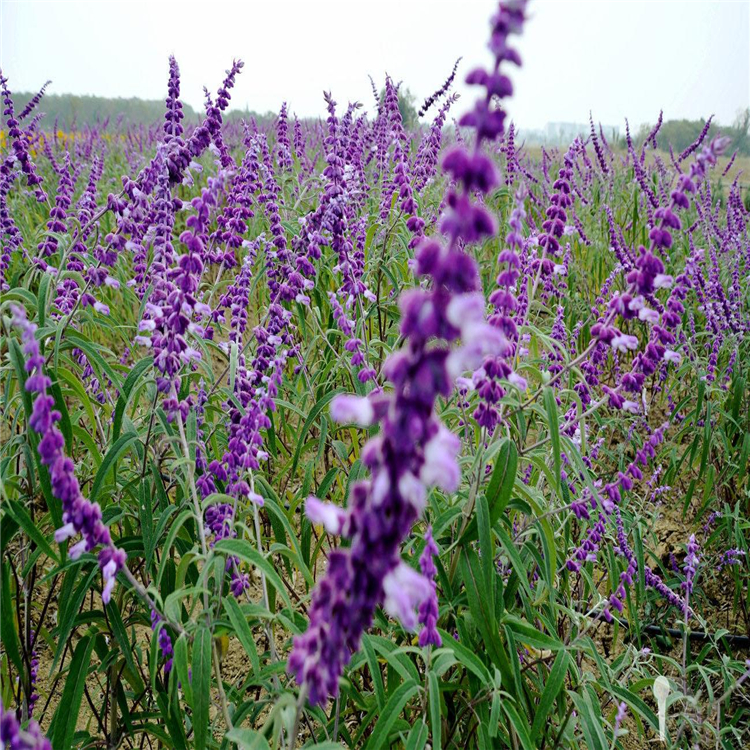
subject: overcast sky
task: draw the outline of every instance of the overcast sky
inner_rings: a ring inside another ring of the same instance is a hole
[[[487,42],[488,19],[497,3],[488,0],[146,0],[0,0],[0,63],[13,91],[38,89],[47,78],[54,80],[50,92],[161,99],[165,97],[169,54],[176,55],[182,71],[182,96],[196,108],[201,108],[203,84],[215,91],[234,56],[246,61],[233,95],[233,107],[277,111],[283,100],[301,117],[323,114],[322,90],[331,90],[340,105],[352,100],[371,105],[370,73],[381,87],[386,71],[422,99],[441,85],[457,56],[464,56],[461,72],[488,61]],[[530,0],[530,19],[518,46],[525,62],[522,71],[512,71],[516,92],[508,109],[520,127],[539,127],[550,121],[585,122],[590,110],[603,124],[620,125],[627,116],[632,125],[654,121],[662,107],[666,118],[696,118],[715,114],[719,121],[730,124],[739,108],[750,106],[750,0]]]

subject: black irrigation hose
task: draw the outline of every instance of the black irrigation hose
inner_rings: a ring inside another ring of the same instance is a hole
[[[738,649],[750,649],[750,636],[731,633],[727,633],[718,637],[716,633],[707,633],[703,631],[696,631],[692,630],[687,633],[689,641],[707,642],[717,640],[724,640],[730,645]],[[649,624],[641,628],[641,631],[650,635],[661,636],[668,635],[675,638],[683,638],[685,632],[676,628],[670,628],[655,624]],[[631,630],[631,627],[628,621],[617,617],[616,621],[624,628]]]

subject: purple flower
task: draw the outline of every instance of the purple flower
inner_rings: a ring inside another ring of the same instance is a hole
[[[11,154],[5,159],[0,167],[0,231],[4,236],[0,253],[0,289],[6,291],[10,288],[6,278],[14,251],[20,249],[24,257],[23,237],[10,213],[8,206],[8,195],[18,173],[11,168],[16,158]]]
[[[197,320],[210,314],[210,309],[198,299],[198,286],[204,267],[205,243],[211,208],[217,204],[217,195],[223,187],[223,173],[209,180],[209,184],[190,204],[195,212],[187,220],[188,229],[179,236],[187,252],[175,258],[171,238],[174,222],[175,205],[171,198],[167,172],[164,168],[159,177],[155,197],[155,205],[158,211],[152,276],[154,287],[144,307],[144,316],[139,326],[140,335],[136,338],[137,342],[152,348],[157,376],[156,380],[158,391],[166,395],[164,407],[171,422],[178,412],[186,419],[190,402],[178,399],[183,365],[201,359],[201,354],[188,343],[188,333],[202,337],[204,329]]]
[[[151,628],[153,632],[159,629],[158,638],[158,643],[162,657],[165,661],[164,668],[165,675],[168,675],[172,668],[173,664],[173,650],[172,639],[160,614],[153,609],[151,611]]]
[[[438,159],[442,141],[442,130],[448,113],[451,107],[458,99],[458,94],[448,96],[441,107],[429,131],[425,134],[415,155],[411,170],[413,187],[417,192],[421,193],[429,182],[436,176]]]
[[[28,703],[28,707],[29,717],[31,717],[39,697],[35,689],[38,675],[39,661],[38,655],[36,649],[36,639],[34,629],[29,630],[30,650],[29,690]]]
[[[717,572],[720,572],[723,568],[731,566],[740,566],[746,554],[745,550],[737,548],[731,548],[723,552],[717,566]]]
[[[627,715],[627,704],[624,702],[619,702],[615,718],[615,722],[614,729],[613,733],[615,737],[619,737],[620,728]]]
[[[27,729],[22,730],[15,712],[11,710],[6,710],[0,699],[0,747],[9,750],[52,750],[51,742],[43,736],[41,729],[36,721],[31,721]]]
[[[375,413],[372,401],[367,398],[350,395],[346,395],[333,399],[330,411],[332,419],[337,422],[343,423],[347,423],[351,422],[363,427],[369,426],[373,421]]]
[[[419,623],[423,625],[419,638],[420,646],[434,645],[439,648],[442,643],[441,637],[437,630],[436,626],[439,614],[435,579],[437,572],[433,559],[440,552],[432,536],[432,530],[429,526],[425,534],[425,546],[419,560],[423,577],[430,583],[431,591],[419,606]]]
[[[457,72],[458,66],[463,57],[459,57],[454,64],[454,65],[450,74],[442,86],[425,100],[418,113],[419,117],[424,116],[429,109],[437,100],[448,92],[453,83]]]
[[[47,201],[47,196],[41,185],[43,181],[37,172],[36,167],[31,157],[27,135],[27,131],[22,131],[19,126],[19,122],[15,117],[14,105],[11,93],[7,86],[8,80],[0,71],[0,91],[2,95],[4,106],[3,113],[6,119],[6,124],[8,131],[8,138],[12,146],[16,160],[20,165],[21,171],[26,177],[28,187],[34,189],[37,201],[41,203]]]
[[[71,173],[72,167],[70,153],[66,150],[64,166],[60,166],[52,159],[53,167],[58,174],[59,180],[55,198],[55,205],[51,208],[47,225],[48,234],[42,242],[37,246],[41,257],[41,261],[55,254],[58,248],[58,239],[52,233],[58,234],[67,232],[67,211],[72,201],[75,183]]]
[[[328,112],[327,125],[327,135],[324,141],[326,156],[326,165],[322,173],[326,183],[319,210],[314,219],[320,230],[313,235],[316,244],[323,235],[328,235],[331,248],[337,255],[338,261],[333,270],[342,274],[342,282],[336,292],[330,291],[328,295],[336,322],[346,338],[344,347],[351,355],[351,363],[357,370],[358,381],[364,383],[375,379],[376,371],[367,365],[362,339],[356,336],[356,320],[350,317],[352,310],[357,310],[363,318],[362,297],[371,300],[376,299],[361,280],[364,270],[364,253],[355,251],[350,235],[354,218],[352,196],[346,177],[347,155],[341,126],[336,115],[336,103],[328,92],[324,94]],[[357,242],[364,245],[364,235]],[[304,300],[309,304],[309,298],[305,295]],[[408,185],[408,180],[405,176],[403,182]]]
[[[206,112],[205,127],[213,140],[219,152],[221,167],[226,168],[233,167],[234,163],[224,143],[221,129],[222,125],[222,113],[227,109],[230,98],[230,90],[233,88],[236,76],[244,66],[243,61],[236,60],[226,73],[226,77],[218,91],[215,105],[212,101],[208,91],[204,89],[206,101]]]
[[[693,590],[694,580],[696,575],[699,562],[699,557],[698,552],[699,548],[694,534],[691,534],[687,547],[687,552],[684,564],[684,570],[685,580],[682,585],[686,593],[685,610],[686,617],[689,611],[687,602]]]
[[[27,358],[25,368],[28,375],[25,385],[26,390],[36,394],[29,426],[42,436],[37,448],[42,462],[49,469],[52,492],[62,503],[64,525],[55,531],[55,540],[58,544],[79,533],[84,537],[68,551],[73,560],[101,545],[98,560],[104,579],[102,599],[105,604],[109,602],[114,585],[117,572],[123,568],[126,558],[125,552],[115,547],[111,539],[108,528],[102,523],[100,506],[90,501],[82,495],[75,473],[73,461],[64,454],[64,437],[56,425],[61,417],[60,413],[52,408],[55,400],[46,393],[52,382],[43,372],[44,363],[35,334],[37,326],[27,320],[24,308],[13,305],[13,324],[22,331],[23,351]]]
[[[521,185],[516,192],[515,205],[509,220],[510,230],[505,238],[507,246],[497,257],[502,269],[496,280],[498,288],[490,294],[489,301],[496,311],[489,317],[490,324],[496,328],[509,343],[499,355],[486,359],[481,368],[474,373],[473,379],[480,401],[474,413],[477,423],[492,433],[499,419],[499,414],[496,405],[505,394],[505,387],[499,383],[504,380],[523,390],[527,387],[525,380],[513,370],[512,361],[518,339],[518,332],[515,321],[518,314],[519,302],[516,294],[521,265],[519,254],[523,247],[523,222],[526,216],[524,207],[525,189]]]
[[[51,80],[47,80],[43,85],[39,91],[31,98],[18,117],[19,123],[29,116],[41,101],[47,88],[52,82]]]
[[[279,167],[283,171],[291,172],[293,168],[293,162],[288,133],[288,127],[287,106],[285,101],[282,105],[277,123],[276,134],[276,142],[277,162]]]
[[[447,244],[432,240],[422,242],[415,254],[416,274],[431,277],[432,287],[411,290],[401,298],[403,348],[388,357],[382,372],[392,386],[392,392],[378,391],[370,395],[373,419],[381,425],[381,432],[363,447],[362,458],[371,478],[352,484],[345,519],[335,512],[327,514],[316,499],[309,512],[317,519],[332,519],[352,541],[349,547],[330,552],[328,569],[313,593],[308,630],[295,638],[287,669],[307,691],[311,704],[320,704],[337,693],[339,678],[373,618],[376,606],[381,603],[409,629],[419,621],[416,611],[432,593],[431,581],[400,560],[400,546],[425,507],[427,490],[432,484],[447,492],[455,491],[461,474],[456,458],[460,443],[440,422],[435,413],[436,399],[450,395],[453,380],[505,346],[505,339],[482,319],[481,311],[470,298],[480,288],[476,263],[461,247],[494,231],[494,223],[486,210],[472,203],[467,188],[462,194],[451,191],[448,198],[449,210],[440,226],[448,236]],[[502,5],[493,20],[492,49],[496,57],[496,69],[502,59],[518,59],[505,45],[508,33],[519,28],[525,3],[514,2]],[[500,112],[489,114],[488,103],[494,94],[490,90],[485,101],[476,111],[486,118],[478,127],[477,148]],[[470,314],[460,321],[449,313],[453,304]],[[460,338],[461,346],[449,346]]]

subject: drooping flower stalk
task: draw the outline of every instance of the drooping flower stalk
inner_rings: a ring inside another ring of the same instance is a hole
[[[206,107],[206,118],[205,125],[219,152],[221,165],[225,169],[234,167],[234,162],[224,142],[221,129],[222,125],[222,113],[227,109],[230,99],[230,92],[234,85],[236,77],[244,66],[242,60],[234,60],[230,69],[226,71],[226,77],[218,90],[215,105],[212,101],[209,92],[205,89]]]
[[[65,455],[63,435],[56,424],[61,418],[61,413],[53,409],[54,399],[47,393],[52,381],[44,373],[44,360],[40,353],[39,344],[35,337],[37,326],[27,320],[24,308],[13,305],[13,324],[22,332],[23,351],[27,358],[24,368],[28,374],[24,388],[35,395],[29,426],[42,437],[37,447],[42,464],[49,469],[52,492],[62,503],[64,525],[55,532],[55,540],[58,544],[78,534],[84,537],[69,549],[69,557],[75,561],[85,552],[90,552],[99,546],[98,563],[103,575],[102,601],[106,604],[110,600],[117,573],[123,568],[126,558],[125,551],[114,546],[108,529],[102,522],[101,507],[83,496],[76,476],[73,461]]]
[[[429,130],[425,135],[415,155],[411,169],[413,189],[419,193],[436,177],[439,155],[442,143],[443,127],[450,108],[458,99],[458,94],[454,94],[446,98]]]
[[[435,92],[428,97],[423,103],[418,113],[419,117],[424,116],[431,107],[436,102],[450,90],[456,75],[458,67],[463,57],[459,57],[455,62],[450,74],[442,86]]]
[[[46,202],[48,198],[42,186],[43,179],[39,176],[36,166],[31,157],[27,133],[20,128],[19,123],[15,116],[14,102],[8,86],[8,80],[0,69],[0,91],[2,95],[4,106],[3,114],[6,119],[6,124],[14,155],[21,168],[21,172],[25,175],[27,186],[34,190],[37,201],[41,203]]]
[[[18,116],[18,121],[21,122],[29,116],[31,115],[34,110],[40,103],[45,93],[47,88],[52,82],[51,80],[47,80],[43,85],[39,91],[32,97]]]

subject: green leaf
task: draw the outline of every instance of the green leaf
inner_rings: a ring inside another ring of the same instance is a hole
[[[190,510],[184,509],[171,526],[164,546],[160,550],[162,557],[156,582],[159,587],[166,568],[167,561],[171,560],[170,552],[176,537],[180,529],[188,519],[192,518],[192,514]],[[174,506],[170,506],[162,515],[162,520],[167,521],[172,512]],[[161,535],[161,520],[157,531],[157,539]]]
[[[510,500],[513,491],[517,470],[518,453],[515,444],[510,440],[504,438],[494,459],[493,470],[486,493],[489,510],[490,527],[494,526],[502,514]],[[473,518],[462,538],[462,544],[478,538],[477,520]]]
[[[152,560],[155,549],[156,541],[154,531],[152,501],[148,480],[144,479],[141,483],[140,490],[138,496],[139,507],[138,514],[142,533],[145,562],[147,570],[150,570]]]
[[[365,655],[370,671],[370,678],[372,681],[378,709],[382,710],[385,704],[385,689],[381,672],[370,635],[366,634],[362,639],[362,649]]]
[[[739,467],[739,472],[737,480],[737,484],[738,488],[742,486],[743,480],[750,464],[750,433],[746,432],[744,435],[740,456]]]
[[[87,577],[81,574],[82,559],[68,570],[66,581],[70,581],[70,588],[80,576],[80,583],[71,597],[60,597],[61,606],[58,615],[59,628],[56,634],[57,642],[57,647],[50,670],[52,672],[63,652],[76,621],[77,616],[86,595],[90,589],[93,581],[99,571],[98,566],[94,565]]]
[[[174,654],[173,661],[178,679],[181,684],[183,693],[189,705],[193,704],[192,689],[191,682],[189,678],[188,655],[188,647],[187,634],[182,632],[174,644]],[[156,639],[156,632],[154,639]]]
[[[539,649],[544,649],[554,651],[563,648],[564,644],[559,640],[543,633],[533,625],[507,612],[503,618],[503,624],[510,628],[524,644],[533,646]]]
[[[311,572],[304,562],[298,536],[280,505],[277,498],[270,485],[259,475],[256,481],[262,486],[266,493],[266,501],[264,507],[268,513],[282,525],[289,539],[291,547],[295,554],[299,568],[305,578],[306,582],[312,587],[314,582]]]
[[[175,690],[170,700],[168,694],[160,691],[157,695],[157,701],[162,718],[169,732],[173,745],[176,750],[181,750],[187,747],[182,721],[183,717],[178,706],[177,695]]]
[[[496,531],[504,552],[508,557],[512,567],[524,591],[529,598],[533,598],[531,592],[528,582],[528,574],[519,554],[516,545],[502,526],[498,525]]]
[[[391,668],[400,674],[404,681],[412,680],[416,682],[420,681],[420,674],[414,663],[407,655],[404,650],[397,647],[395,643],[387,638],[373,634],[368,636],[375,648],[377,652],[381,654]]]
[[[569,692],[570,697],[574,704],[578,713],[587,747],[591,750],[608,750],[608,744],[604,735],[602,727],[601,713],[598,707],[595,709],[588,691],[584,688],[581,694]]]
[[[275,588],[289,608],[293,609],[292,603],[280,578],[276,571],[269,561],[258,552],[247,540],[239,539],[223,539],[216,543],[214,551],[218,553],[225,553],[231,556],[235,556],[253,565],[265,573],[268,580]]]
[[[20,653],[20,646],[17,629],[14,621],[15,609],[12,604],[10,589],[10,566],[3,561],[2,566],[2,589],[0,597],[1,608],[0,615],[0,632],[3,648],[14,664],[19,674],[23,673],[24,669]]]
[[[438,628],[442,641],[442,649],[447,649],[451,651],[457,659],[466,669],[474,674],[483,684],[487,684],[491,682],[491,676],[489,671],[476,654],[444,630]]]
[[[311,410],[299,434],[292,464],[290,471],[291,475],[295,472],[302,450],[307,433],[314,423],[320,413],[330,402],[334,397],[343,391],[339,388],[327,392],[315,405]]]
[[[55,553],[47,540],[32,520],[25,508],[17,501],[13,500],[9,500],[5,507],[7,511],[24,531],[49,558],[61,565],[62,560]]]
[[[95,415],[91,400],[83,385],[82,385],[79,377],[70,371],[62,367],[55,369],[55,374],[60,384],[65,384],[66,388],[72,391],[80,405],[85,411],[89,419],[91,424],[95,424]],[[78,425],[72,425],[73,434],[81,440],[79,433],[82,428]],[[69,398],[71,394],[67,394]]]
[[[489,600],[489,609],[495,614],[495,604],[494,600],[495,588],[495,580],[497,576],[491,525],[488,505],[486,497],[480,495],[477,500],[477,516],[481,570],[484,580],[484,590]]]
[[[52,278],[51,274],[43,273],[40,280],[37,298],[38,322],[39,329],[45,327],[46,317],[46,311],[48,292],[49,286]]]
[[[424,721],[420,721],[410,730],[405,747],[405,750],[423,750],[426,745],[428,734],[428,728]]]
[[[420,687],[412,680],[403,683],[394,691],[380,715],[365,746],[365,750],[378,750],[388,743],[390,730],[406,704],[418,691]]]
[[[201,624],[196,631],[193,646],[192,664],[193,724],[196,750],[205,750],[208,738],[209,707],[211,702],[210,688],[212,639],[210,632],[206,626]]]
[[[122,386],[121,380],[119,375],[102,356],[98,350],[100,347],[94,344],[81,333],[69,327],[66,331],[67,345],[71,348],[80,348],[86,355],[92,367],[95,365],[99,367],[100,371],[106,374],[112,382],[113,387],[119,391]]]
[[[111,447],[104,458],[98,470],[93,483],[90,495],[90,499],[93,503],[96,501],[104,481],[115,463],[129,447],[131,443],[139,439],[137,433],[131,432],[119,437]]]
[[[122,385],[116,406],[113,421],[113,428],[112,435],[115,440],[119,437],[124,413],[131,394],[136,384],[141,377],[153,364],[153,357],[147,357],[134,365]]]
[[[226,735],[226,739],[236,744],[240,750],[270,750],[268,742],[262,734],[256,731],[246,728],[233,727]]]
[[[552,446],[553,454],[554,473],[557,490],[559,495],[561,471],[561,457],[560,436],[558,414],[554,391],[548,387],[544,389],[544,404],[547,415],[549,434]]]
[[[248,656],[251,662],[254,674],[257,675],[260,671],[260,666],[257,648],[247,621],[236,599],[232,596],[228,596],[224,598],[224,608],[234,629],[234,632]]]
[[[499,730],[499,725],[501,706],[501,693],[495,689],[492,694],[490,717],[488,731],[489,736],[493,738],[497,737]]]
[[[67,750],[71,748],[78,718],[94,640],[88,636],[84,636],[76,645],[68,671],[62,696],[49,731],[53,747],[57,750]]]
[[[429,706],[432,746],[433,750],[441,750],[442,744],[441,704],[440,689],[437,676],[434,671],[430,671],[428,676],[429,688]]]
[[[516,476],[517,469],[518,453],[515,444],[510,439],[503,439],[501,446],[494,460],[493,470],[486,494],[490,509],[490,522],[493,527],[505,508],[511,496]]]
[[[530,739],[527,726],[528,722],[519,715],[514,705],[509,701],[502,701],[502,708],[506,714],[515,733],[519,740],[524,750],[535,750],[535,746]]]
[[[638,696],[629,690],[619,685],[612,685],[612,692],[621,700],[626,702],[629,706],[640,714],[651,726],[656,731],[658,731],[658,719],[656,715],[648,705]]]
[[[105,607],[112,628],[112,632],[119,645],[127,665],[130,669],[134,676],[141,683],[140,676],[133,659],[131,647],[118,605],[115,600],[111,600]],[[142,690],[142,684],[132,686],[137,690]]]
[[[460,561],[461,572],[467,596],[472,617],[480,632],[486,652],[492,661],[501,672],[504,684],[512,691],[515,687],[515,679],[511,672],[508,658],[498,632],[495,612],[489,608],[489,604],[480,585],[482,575],[476,553],[470,547],[464,547],[461,552]]]
[[[547,680],[538,705],[535,710],[533,722],[530,735],[532,743],[536,744],[536,742],[545,725],[547,718],[563,685],[568,666],[568,657],[566,651],[560,651],[554,663]]]

